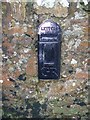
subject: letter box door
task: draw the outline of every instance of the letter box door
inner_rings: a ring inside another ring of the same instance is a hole
[[[50,22],[52,21],[46,21],[46,22],[41,25],[39,29],[41,29],[40,34],[38,36],[39,40],[38,45],[38,78],[41,79],[58,79],[60,76],[60,37],[61,37],[60,33],[60,29],[57,29],[60,27],[56,26],[57,24]],[[44,26],[42,30],[42,28],[43,24],[45,24],[45,28],[44,30]],[[52,26],[55,29],[51,30]],[[48,22],[52,23],[50,25]],[[47,24],[45,23],[47,22]]]

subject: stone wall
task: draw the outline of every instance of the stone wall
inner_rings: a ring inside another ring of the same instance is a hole
[[[88,76],[89,78],[88,71],[88,67],[90,60],[88,56],[89,51],[88,48],[90,44],[88,41],[88,13],[81,9],[76,7],[78,3],[70,2],[69,7],[64,7],[57,1],[53,1],[48,5],[47,3],[42,6],[34,2],[24,2],[18,3],[12,2],[10,3],[6,2],[2,2],[2,34],[3,38],[2,43],[2,62],[3,64],[2,69],[3,91],[2,97],[3,103],[3,117],[9,118],[24,118],[22,117],[29,118],[39,117],[42,118],[62,118],[62,120],[65,118],[86,119],[88,115]],[[37,40],[38,42],[37,33],[37,29],[40,24],[47,19],[51,19],[56,22],[61,26],[62,32],[61,60],[61,74],[59,80],[46,80],[42,81],[38,80],[37,75],[38,74],[37,67]]]

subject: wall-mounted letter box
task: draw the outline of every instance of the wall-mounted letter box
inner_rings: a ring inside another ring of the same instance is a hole
[[[60,58],[61,54],[60,56],[61,52],[61,30],[60,26],[56,23],[50,20],[47,20],[41,24],[38,29],[38,78],[41,79],[59,79],[60,75]]]

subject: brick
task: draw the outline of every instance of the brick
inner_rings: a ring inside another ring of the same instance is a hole
[[[48,94],[49,97],[54,96],[56,96],[62,93],[64,93],[65,90],[63,85],[57,83],[53,83],[50,87]]]
[[[16,78],[20,75],[20,71],[18,70],[17,69],[14,73],[14,77]]]
[[[32,77],[37,75],[36,62],[35,64],[36,58],[33,54],[32,56],[28,61],[26,69],[26,74],[32,76]]]
[[[2,74],[3,86],[7,87],[11,87],[9,86],[13,85],[13,82],[9,81],[9,77],[7,73],[5,74],[6,73]]]
[[[32,36],[33,38],[36,34],[36,33],[32,28],[27,28],[27,34]]]
[[[19,27],[13,27],[12,29],[8,30],[8,34],[12,35],[13,34],[17,33],[20,34],[24,34],[24,32],[23,28]]]
[[[84,32],[86,33],[90,33],[90,27],[86,26],[88,27],[85,26],[83,29]]]
[[[81,42],[80,47],[85,47],[83,48],[90,47],[90,42],[86,41],[82,41],[84,42]]]
[[[77,78],[75,79],[88,79],[89,76],[87,72],[80,72],[76,73],[75,77]]]
[[[87,19],[82,19],[80,25],[86,28],[88,28],[88,23]]]
[[[88,59],[86,60],[88,61],[86,61],[89,66],[90,64],[90,58]]]
[[[9,48],[11,46],[11,42],[10,44],[9,42],[5,40],[3,44],[1,44],[5,47]]]
[[[76,19],[76,20],[73,19],[70,21],[72,25],[75,24],[80,24],[81,22],[81,20],[80,19]]]

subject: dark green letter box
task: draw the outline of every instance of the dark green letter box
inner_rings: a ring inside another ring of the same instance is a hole
[[[59,79],[60,75],[60,58],[61,54],[60,56],[61,52],[61,31],[60,26],[56,23],[50,20],[47,20],[41,24],[38,29],[38,78],[41,79]]]

